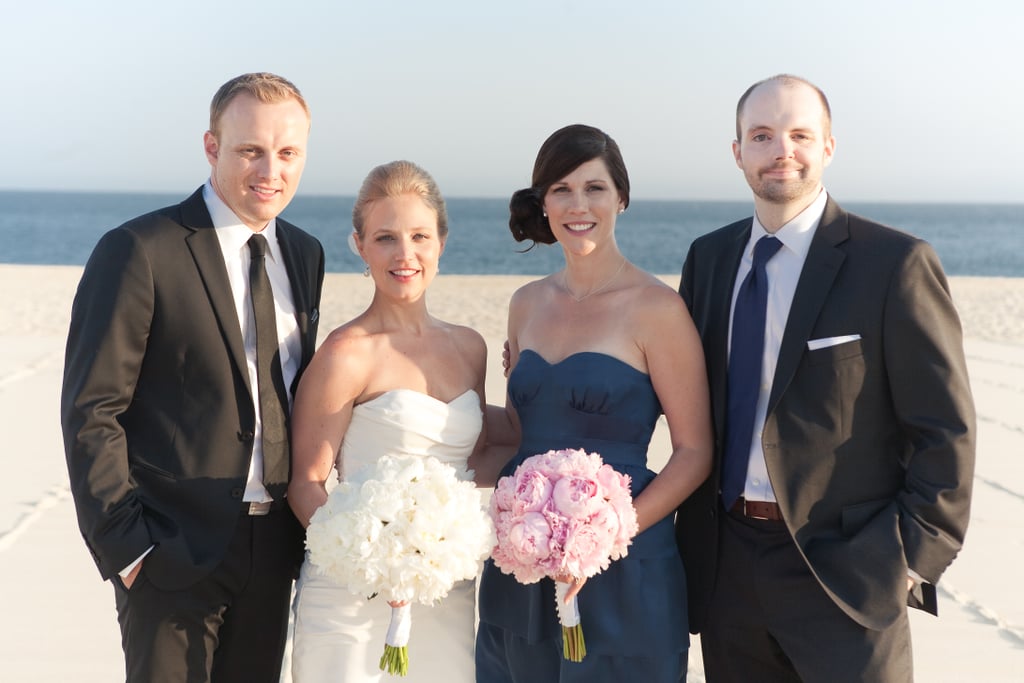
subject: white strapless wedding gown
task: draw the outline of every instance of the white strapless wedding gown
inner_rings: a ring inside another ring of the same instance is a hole
[[[378,667],[392,610],[384,599],[356,595],[316,572],[307,558],[302,567],[294,603],[294,636],[292,656],[293,683],[361,682],[383,681],[389,678]],[[341,478],[353,477],[362,469],[374,465],[379,456],[398,453],[433,457],[464,472],[483,425],[478,394],[471,390],[447,403],[416,391],[401,389],[389,391],[355,408],[342,445],[337,468]],[[409,674],[403,681],[470,683],[475,680],[474,653],[475,631],[475,581],[464,581],[456,585],[442,602],[430,607],[417,604],[412,605],[412,627],[409,644]]]

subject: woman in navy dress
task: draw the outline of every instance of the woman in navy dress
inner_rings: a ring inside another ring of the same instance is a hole
[[[481,579],[476,662],[478,683],[639,681],[675,683],[685,679],[689,643],[684,569],[675,546],[672,512],[710,474],[712,443],[707,382],[701,344],[683,301],[672,288],[628,262],[615,242],[615,220],[629,205],[629,179],[617,144],[606,134],[591,126],[572,125],[554,132],[539,150],[531,186],[512,195],[510,227],[516,240],[561,245],[566,268],[518,289],[510,303],[508,331],[510,373],[507,411],[510,429],[521,436],[519,451],[500,473],[506,477],[528,456],[554,449],[577,448],[599,453],[613,468],[630,475],[640,529],[626,556],[592,579],[574,584],[569,595],[577,594],[587,652],[582,662],[564,661],[552,579],[523,586],[488,562]],[[657,418],[665,413],[673,450],[659,474],[647,468],[647,449]]]

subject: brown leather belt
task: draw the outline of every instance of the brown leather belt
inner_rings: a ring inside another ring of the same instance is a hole
[[[737,514],[752,519],[776,521],[784,521],[781,511],[777,503],[764,501],[747,501],[741,496],[734,504],[730,510],[731,513]]]

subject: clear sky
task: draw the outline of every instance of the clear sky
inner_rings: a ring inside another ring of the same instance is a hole
[[[153,3],[142,0],[32,0],[14,3],[3,12],[0,66],[5,92],[0,104],[3,157],[0,189],[190,192],[207,177],[209,167],[201,150],[210,98],[222,82],[244,71],[274,71],[297,83],[313,111],[310,153],[300,194],[353,194],[372,165],[406,157],[430,170],[446,195],[504,197],[528,183],[536,150],[549,133],[567,123],[582,122],[602,127],[622,146],[636,198],[747,199],[750,193],[731,157],[735,101],[750,83],[782,71],[801,75],[822,86],[832,103],[837,154],[825,176],[827,188],[842,201],[903,201],[1024,202],[1024,186],[1015,163],[1024,160],[1024,137],[1016,132],[1024,109],[1024,3],[1017,0],[862,0],[842,2],[639,0],[318,0],[293,2],[189,0]]]

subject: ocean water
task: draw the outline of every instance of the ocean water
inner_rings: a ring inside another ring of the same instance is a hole
[[[83,265],[100,235],[134,216],[180,201],[185,195],[106,193],[28,192],[0,191],[0,263],[29,264]],[[920,204],[843,202],[843,208],[923,238],[934,246],[948,275],[1024,277],[1024,204]],[[540,245],[522,254],[527,245],[514,242],[508,230],[507,199],[449,198],[448,203],[450,234],[441,265],[443,273],[470,274],[546,274],[562,266],[562,254],[557,246]],[[628,211],[619,218],[615,234],[622,250],[637,266],[658,274],[677,274],[693,238],[751,214],[751,202],[670,201],[634,199]],[[328,272],[361,272],[361,261],[349,251],[346,240],[351,228],[352,197],[328,196],[296,196],[283,216],[318,237],[325,246]]]

